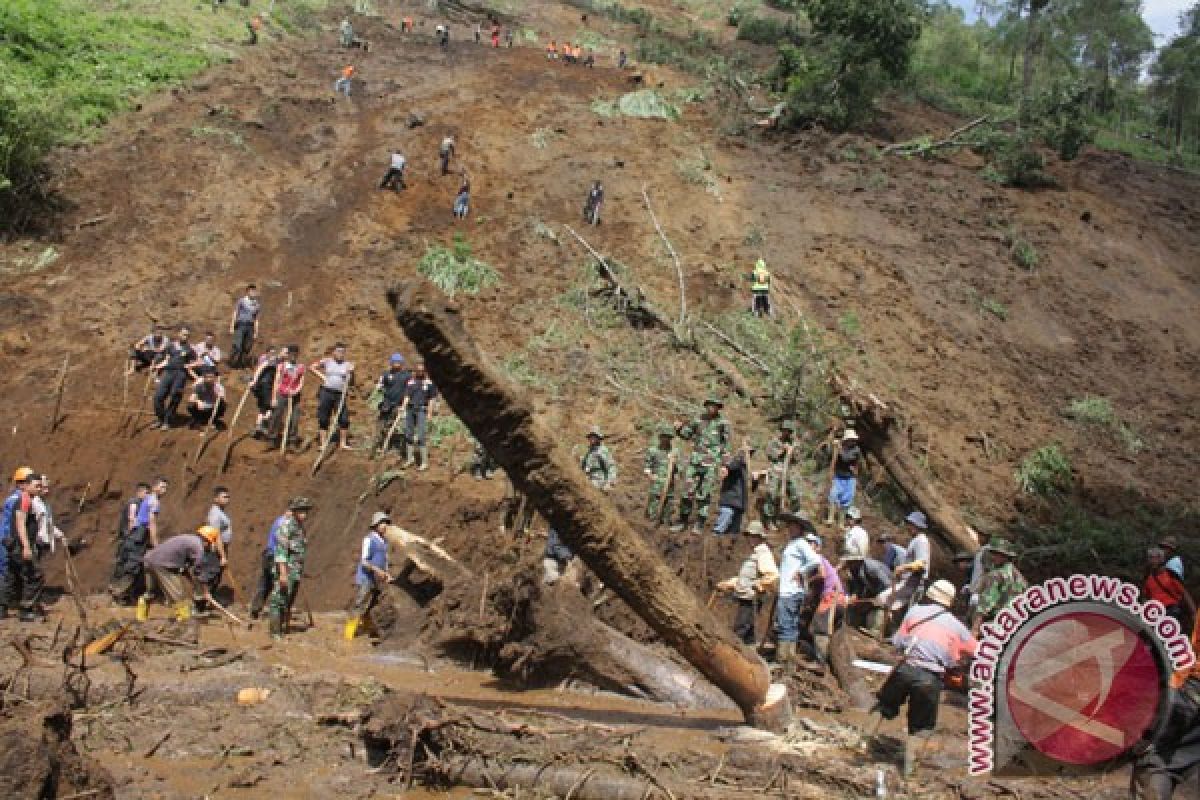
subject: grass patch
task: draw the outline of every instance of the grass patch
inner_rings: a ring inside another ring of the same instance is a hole
[[[240,133],[223,128],[208,126],[199,126],[191,129],[190,136],[197,139],[211,139],[222,140],[232,146],[244,149],[246,145],[244,138]]]
[[[861,334],[862,328],[861,323],[855,311],[847,311],[838,319],[838,326],[842,333],[850,337],[855,337]]]
[[[1013,262],[1024,269],[1031,271],[1036,268],[1040,260],[1038,252],[1034,245],[1014,231],[1010,231],[1006,237],[1006,243],[1009,248],[1009,254]]]
[[[1066,417],[1080,423],[1110,427],[1115,427],[1118,423],[1118,419],[1109,399],[1105,397],[1088,395],[1071,401],[1062,412]]]
[[[1070,461],[1058,443],[1041,446],[1024,458],[1015,473],[1015,478],[1019,487],[1022,492],[1046,498],[1061,495],[1070,489],[1073,483],[1073,475]]]
[[[447,441],[466,432],[466,427],[456,415],[443,413],[428,418],[427,424],[428,441],[433,448],[439,448]]]
[[[418,265],[418,272],[427,278],[451,298],[460,292],[476,295],[483,289],[496,285],[499,281],[499,277],[495,270],[488,264],[472,257],[470,246],[461,234],[455,234],[452,250],[441,245],[430,245]]]

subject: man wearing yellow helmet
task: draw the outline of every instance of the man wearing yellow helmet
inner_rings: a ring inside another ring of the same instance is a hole
[[[203,562],[206,551],[214,548],[220,534],[215,527],[206,525],[198,528],[195,533],[187,533],[174,536],[148,551],[143,560],[146,573],[146,593],[139,604],[139,616],[144,618],[152,587],[157,586],[164,596],[166,603],[174,609],[177,620],[191,620],[193,588],[198,588],[205,600],[211,600],[208,587],[197,583],[194,576],[196,567]],[[193,586],[185,588],[184,579]]]

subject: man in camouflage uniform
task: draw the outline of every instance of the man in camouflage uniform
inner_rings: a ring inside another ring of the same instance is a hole
[[[795,510],[799,508],[800,500],[799,482],[795,478],[798,468],[795,451],[795,422],[786,419],[780,425],[780,434],[769,443],[765,452],[770,467],[759,476],[765,475],[766,481],[765,491],[760,496],[760,516],[770,530],[778,530],[778,515],[784,511],[783,493],[786,489],[786,502],[787,510]],[[786,487],[783,486],[785,467],[786,461]]]
[[[593,426],[587,435],[588,443],[588,448],[581,460],[581,467],[592,485],[604,491],[610,491],[614,488],[617,477],[617,465],[607,447],[602,443],[604,435],[598,427]]]
[[[663,426],[658,432],[657,444],[647,449],[644,461],[644,473],[650,481],[645,514],[647,518],[657,524],[662,517],[664,509],[669,509],[672,505],[681,476],[683,454],[681,449],[674,446],[675,430],[669,426]],[[668,464],[674,474],[668,475]]]
[[[1014,546],[1006,540],[1000,537],[991,540],[987,547],[987,560],[990,565],[978,584],[978,603],[973,620],[972,629],[974,635],[978,635],[981,624],[990,621],[1016,597],[1028,588],[1028,583],[1012,561],[1017,557]]]
[[[314,505],[307,497],[296,497],[289,503],[288,511],[276,534],[274,559],[277,581],[269,601],[269,627],[272,638],[281,639],[290,620],[291,610],[303,572],[307,546],[304,522]]]
[[[731,448],[731,432],[728,422],[721,415],[722,402],[715,396],[708,396],[704,403],[705,410],[701,417],[690,422],[677,421],[676,432],[682,438],[692,442],[692,452],[685,472],[683,490],[679,505],[679,520],[670,528],[674,533],[685,529],[694,511],[696,516],[693,533],[701,534],[705,528],[720,465]]]

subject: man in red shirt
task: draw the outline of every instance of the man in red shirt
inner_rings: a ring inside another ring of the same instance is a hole
[[[1179,621],[1183,630],[1189,630],[1196,615],[1196,608],[1193,600],[1177,576],[1166,568],[1166,553],[1161,547],[1150,547],[1147,552],[1147,575],[1143,584],[1143,592],[1147,600],[1156,600],[1164,606],[1168,614]]]
[[[274,407],[270,420],[270,435],[276,439],[283,435],[285,423],[287,426],[287,438],[289,442],[296,442],[297,423],[299,412],[299,397],[304,385],[305,365],[298,362],[299,345],[290,345],[284,349],[283,360],[276,368],[275,382],[272,394],[275,399]]]

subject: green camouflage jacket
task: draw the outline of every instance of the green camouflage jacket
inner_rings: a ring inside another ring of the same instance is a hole
[[[1028,587],[1027,581],[1012,563],[1007,563],[999,567],[988,570],[981,579],[977,591],[979,599],[977,609],[978,614],[985,621],[991,619],[1013,599]]]
[[[711,466],[719,464],[724,457],[730,451],[732,435],[728,421],[719,416],[712,420],[699,418],[682,426],[678,431],[680,438],[691,441],[693,446],[690,463]]]

